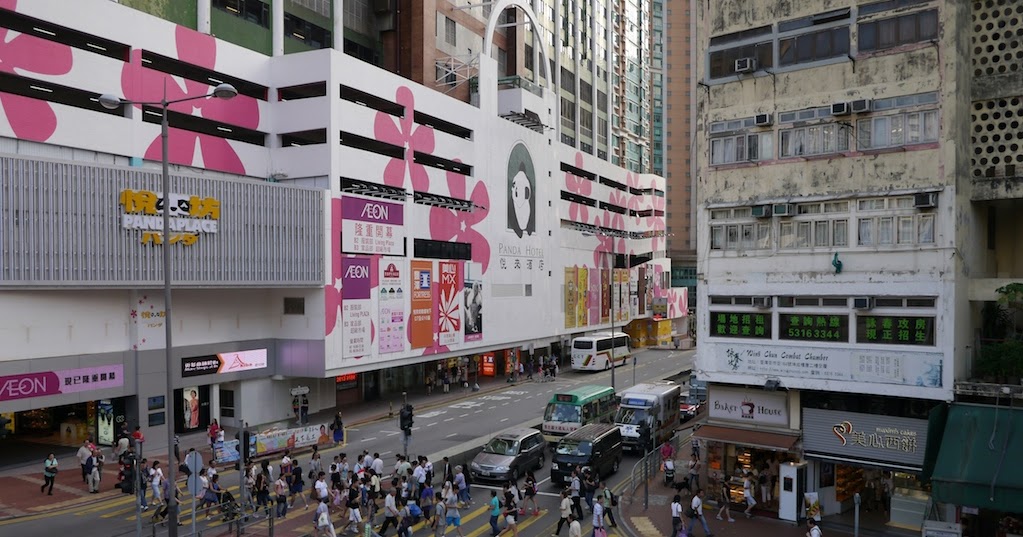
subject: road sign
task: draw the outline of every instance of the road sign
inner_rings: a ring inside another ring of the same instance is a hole
[[[310,390],[308,386],[298,386],[290,390],[291,395],[295,396],[304,395],[308,394]]]

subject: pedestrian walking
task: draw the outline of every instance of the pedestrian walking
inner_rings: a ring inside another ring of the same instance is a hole
[[[605,513],[603,504],[604,500],[603,496],[596,496],[593,508],[592,524],[593,528],[592,537],[607,537],[606,527],[604,525],[604,519]]]
[[[551,537],[559,537],[562,527],[567,523],[573,510],[572,501],[569,497],[569,493],[568,490],[562,490],[560,497],[559,510],[560,518],[556,530]]]
[[[682,519],[683,509],[681,502],[681,495],[676,494],[673,499],[672,503],[670,504],[670,508],[672,523],[672,532],[671,537],[679,537],[681,531],[685,531],[686,527]]]
[[[583,513],[581,503],[581,491],[582,483],[580,478],[578,469],[573,469],[572,477],[569,488],[573,511],[576,516],[576,520],[583,518]]]
[[[309,406],[309,401],[307,395],[301,395],[300,410],[301,424],[308,424]]]
[[[291,479],[289,484],[290,502],[289,508],[295,508],[299,499],[303,502],[304,510],[308,510],[308,500],[304,492],[305,481],[304,481],[302,469],[297,458],[292,461]]]
[[[454,484],[457,490],[457,496],[462,508],[463,507],[471,505],[471,496],[470,496],[467,482],[461,466],[457,465],[454,469],[455,475],[454,474],[455,479]]]
[[[330,425],[330,428],[332,432],[332,439],[335,446],[338,446],[344,442],[344,426],[342,416],[342,412],[338,411]]]
[[[522,507],[525,508],[527,503],[531,504],[533,508],[531,513],[535,516],[539,515],[539,510],[536,498],[538,491],[537,480],[532,470],[526,472],[526,476],[524,480],[523,491],[524,499]]]
[[[89,439],[86,439],[78,450],[76,455],[80,462],[83,483],[88,484],[89,475],[91,470],[86,469],[87,460],[92,456],[93,447]]]
[[[102,454],[98,449],[94,449],[91,455],[87,460],[86,469],[88,476],[87,481],[89,492],[94,494],[99,492],[103,460]]]
[[[274,489],[276,505],[276,514],[277,518],[286,518],[288,506],[288,499],[289,487],[282,474],[274,483]]]
[[[583,495],[586,501],[589,510],[592,514],[594,507],[594,497],[597,486],[597,478],[594,476],[595,472],[591,471],[584,471],[583,478]]]
[[[270,511],[270,476],[268,472],[264,471],[259,471],[255,479],[255,488],[256,504],[257,508],[264,508],[265,516],[269,517]]]
[[[217,420],[213,418],[207,430],[208,437],[208,441],[211,451],[212,452],[220,434],[221,429]]]
[[[723,520],[722,516],[723,512],[727,517],[727,522],[733,522],[735,521],[730,512],[731,494],[730,486],[726,477],[723,476],[721,480],[720,496],[719,501],[720,508],[716,516],[717,520]]]
[[[618,505],[618,499],[607,485],[606,481],[602,481],[600,484],[601,488],[600,496],[604,499],[603,508],[605,514],[610,523],[611,527],[615,528],[618,526],[612,509]]]
[[[504,500],[503,515],[505,519],[506,527],[500,534],[506,533],[510,531],[514,537],[518,536],[517,526],[518,506],[512,491],[508,490],[505,494]]]
[[[695,453],[693,453],[688,464],[688,489],[693,492],[699,488],[699,476],[702,466],[702,464]]]
[[[695,520],[699,520],[702,525],[706,537],[713,537],[713,534],[710,530],[703,511],[703,505],[702,501],[704,493],[703,489],[695,489],[690,506],[690,510],[688,514],[690,521],[690,529],[695,528]]]
[[[502,512],[500,500],[496,490],[491,490],[491,498],[489,502],[490,518],[489,522],[491,527],[491,536],[495,537],[500,534],[499,521]]]
[[[579,520],[572,513],[569,518],[570,521],[569,526],[569,530],[568,537],[581,537],[581,526]]]
[[[460,528],[461,522],[461,517],[459,508],[458,493],[453,490],[452,486],[448,484],[446,487],[448,490],[448,494],[445,498],[446,515],[445,518],[447,526],[453,526],[459,537],[464,537]]]
[[[335,529],[330,518],[329,507],[326,501],[321,501],[316,510],[315,519],[316,536],[323,536],[336,537]]]
[[[447,525],[447,507],[441,492],[436,492],[434,498],[435,505],[433,518],[430,526],[432,529],[435,537],[444,537]]]
[[[814,518],[811,517],[807,519],[807,524],[808,530],[806,533],[806,537],[822,537],[822,531],[818,526]]]
[[[752,478],[748,471],[746,473],[743,482],[743,493],[747,506],[744,513],[747,518],[753,518],[752,509],[758,504],[753,495],[753,487],[754,489]]]
[[[44,468],[43,472],[44,482],[41,486],[40,490],[42,494],[48,486],[49,488],[48,495],[53,495],[53,488],[58,471],[58,466],[59,464],[54,453],[50,453],[44,463]]]

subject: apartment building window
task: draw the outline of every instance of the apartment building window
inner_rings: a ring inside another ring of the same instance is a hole
[[[711,249],[735,251],[744,250],[766,249],[770,248],[770,223],[753,223],[718,225],[711,226]]]
[[[712,165],[721,165],[735,163],[768,160],[773,156],[773,132],[751,134],[745,133],[735,135],[719,137],[711,139],[710,145]]]
[[[819,247],[843,247],[848,245],[848,219],[814,219],[812,220],[790,221],[781,222],[779,226],[779,248],[784,249]]]
[[[849,29],[848,25],[819,31],[779,40],[779,65],[787,66],[829,59],[848,55],[850,46]]]
[[[938,16],[936,10],[929,10],[891,18],[867,22],[863,22],[858,25],[858,47],[860,52],[869,52],[883,50],[903,45],[932,40],[938,38]]]
[[[922,245],[934,244],[935,224],[934,214],[917,213],[913,206],[913,197],[897,197],[895,198],[878,198],[859,200],[858,205],[859,212],[866,213],[877,211],[886,211],[886,213],[873,216],[865,215],[857,219],[858,246]]]
[[[452,19],[448,17],[445,17],[445,41],[447,45],[453,46],[457,46],[456,29],[456,22]]]
[[[575,103],[564,97],[561,97],[561,105],[562,127],[575,130]]]
[[[830,123],[790,129],[780,131],[780,158],[826,154],[849,150],[849,129],[843,125]]]
[[[773,66],[773,42],[763,42],[754,44],[743,45],[710,52],[710,78],[720,78],[735,75],[735,62],[740,59],[751,58],[755,59],[758,69],[769,68]]]
[[[881,116],[857,121],[857,134],[858,148],[862,150],[869,149],[877,149],[938,141],[938,116],[936,110]]]

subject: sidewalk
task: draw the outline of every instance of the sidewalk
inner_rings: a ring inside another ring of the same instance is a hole
[[[644,510],[643,488],[641,484],[635,492],[624,491],[621,500],[621,516],[624,532],[632,537],[672,537],[672,529],[670,505],[676,491],[665,485],[659,474],[649,482],[649,508]],[[731,511],[734,522],[716,519],[719,506],[705,494],[704,516],[714,537],[743,537],[767,535],[774,537],[805,537],[807,530],[805,525],[763,516],[747,519],[743,514],[741,506],[733,504]],[[850,527],[824,522],[819,524],[825,535],[853,535]],[[687,519],[683,519],[689,530],[688,535],[703,537],[704,532],[699,520],[693,524]],[[861,528],[860,535],[906,535],[897,531],[878,531]],[[682,491],[682,505],[689,506],[692,497]]]
[[[42,463],[47,453],[40,453],[37,463],[6,467],[0,470],[0,520],[89,505],[98,502],[126,496],[119,490],[113,488],[117,481],[118,465],[109,447],[103,447],[108,462],[104,467],[100,493],[90,494],[86,485],[82,480],[79,462],[74,454],[58,457],[60,470],[51,496],[41,493],[39,488],[42,483]],[[479,394],[505,389],[519,383],[507,383],[505,377],[484,377],[479,380],[480,392],[474,392],[469,388],[454,385],[447,395],[436,389],[432,395],[427,395],[424,387],[408,393],[408,402],[419,412],[433,406],[444,405]],[[344,406],[343,416],[347,428],[388,418],[389,404],[393,409],[395,420],[402,401],[401,394],[383,397],[379,400]],[[202,452],[204,460],[210,460],[212,456],[207,437],[204,431],[180,436],[180,451],[183,457],[191,447]],[[143,445],[142,455],[151,463],[155,460],[161,461],[161,465],[167,465],[167,446]],[[338,410],[329,409],[309,415],[309,423],[326,423],[331,421]],[[279,422],[251,426],[250,430],[265,429],[275,425],[288,426],[294,423]],[[231,438],[239,431],[235,428],[226,427],[224,436]]]

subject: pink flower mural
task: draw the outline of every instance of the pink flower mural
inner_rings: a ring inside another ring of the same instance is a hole
[[[165,86],[168,101],[209,94],[213,89],[209,84],[173,76],[146,68],[141,60],[143,50],[135,49],[122,71],[122,88],[125,98],[135,101],[162,101]],[[169,140],[168,158],[170,162],[191,166],[199,164],[193,159],[197,143],[201,152],[202,164],[205,168],[245,175],[245,167],[235,150],[226,139],[215,136],[171,128]],[[255,99],[242,95],[229,100],[212,98],[195,100],[171,105],[169,110],[255,130],[259,124],[259,108]],[[211,36],[178,26],[175,32],[177,59],[193,65],[210,69],[216,69],[217,40]],[[147,148],[144,157],[150,160],[161,160],[161,141],[158,135]]]
[[[678,318],[688,315],[688,288],[682,287],[680,288],[671,288],[668,292],[668,318]]]
[[[31,77],[35,74],[56,76],[67,74],[71,70],[73,63],[72,51],[70,46],[65,45],[0,27],[0,72]],[[8,93],[0,93],[0,107],[17,138],[35,141],[45,141],[53,135],[57,126],[57,117],[50,104],[45,101]],[[0,8],[15,11],[17,0],[0,0]]]
[[[390,186],[404,188],[406,181],[406,175],[411,176],[412,190],[425,192],[429,190],[430,178],[424,166],[413,162],[413,152],[432,153],[435,147],[434,131],[431,127],[414,124],[414,95],[408,87],[402,86],[397,89],[395,100],[405,108],[404,117],[398,118],[383,112],[377,112],[374,127],[374,134],[378,140],[405,148],[405,159],[393,159],[386,165],[383,176],[384,183]]]
[[[643,187],[640,183],[639,175],[633,172],[627,172],[625,184],[631,189],[642,189]],[[630,195],[628,205],[628,209],[638,211],[643,211],[642,203],[643,199],[641,195]],[[637,226],[641,223],[642,217],[636,216],[634,218],[634,222]]]
[[[341,240],[342,218],[342,204],[340,198],[332,198],[330,212],[331,270],[328,280],[328,284],[324,286],[325,298],[325,335],[330,336],[336,326],[342,303],[341,283],[343,272],[342,267]]]
[[[439,207],[431,207],[430,212],[430,235],[433,240],[465,242],[472,245],[472,261],[481,263],[483,274],[487,271],[490,259],[490,246],[487,238],[474,228],[489,215],[490,200],[485,181],[477,181],[471,194],[468,198],[477,208],[471,212],[460,211]],[[447,176],[449,195],[454,198],[462,200],[466,199],[466,176],[448,171]],[[462,162],[456,158],[454,162]]]
[[[621,254],[626,253],[626,242],[624,238],[619,238],[603,235],[597,235],[598,243],[593,252],[594,265],[598,267],[610,268],[611,264],[610,253]],[[595,217],[593,224],[599,227],[615,229],[624,229],[624,218],[622,215],[605,210],[603,213],[603,220],[599,217]]]
[[[592,192],[592,181],[585,177],[577,176],[570,172],[566,172],[565,182],[565,186],[568,191],[582,196],[591,196]],[[587,223],[589,219],[588,207],[579,203],[571,202],[569,206],[569,216],[572,221]],[[577,152],[575,158],[575,167],[582,169],[584,162],[584,158],[581,152]]]

